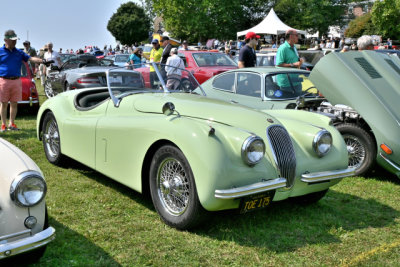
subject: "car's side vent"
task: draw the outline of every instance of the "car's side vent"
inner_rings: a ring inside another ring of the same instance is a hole
[[[272,125],[267,128],[267,137],[271,146],[274,157],[275,162],[279,170],[280,176],[287,179],[287,187],[292,187],[294,183],[296,170],[296,158],[294,148],[290,137],[286,129],[279,125]]]
[[[400,69],[393,61],[389,59],[385,59],[386,62],[400,75]]]
[[[363,68],[372,79],[382,78],[382,77],[374,67],[364,58],[355,58],[355,59],[359,65]]]

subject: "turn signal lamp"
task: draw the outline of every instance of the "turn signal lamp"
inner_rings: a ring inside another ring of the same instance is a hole
[[[392,149],[387,146],[388,145],[382,144],[381,143],[380,147],[386,154],[391,155],[393,153]]]

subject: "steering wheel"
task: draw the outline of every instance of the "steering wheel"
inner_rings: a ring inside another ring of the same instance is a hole
[[[309,90],[315,89],[317,90],[316,95],[317,99],[318,98],[320,94],[318,89],[314,86],[312,86],[310,87],[305,90],[304,89],[304,94],[300,96],[303,97],[307,96],[313,94],[315,94],[308,91],[311,91]]]

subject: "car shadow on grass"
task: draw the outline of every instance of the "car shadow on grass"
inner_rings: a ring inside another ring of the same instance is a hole
[[[266,209],[251,213],[240,215],[233,211],[229,211],[213,213],[207,224],[196,230],[195,233],[220,240],[233,241],[243,246],[265,248],[280,253],[294,251],[299,248],[312,244],[338,243],[342,241],[337,237],[351,230],[384,227],[394,223],[395,218],[400,217],[400,212],[373,199],[366,199],[351,195],[330,190],[326,196],[317,203],[306,206],[296,205],[289,201],[276,202]]]
[[[25,260],[24,255],[20,255],[14,259],[7,259],[6,263],[8,267],[19,266],[17,267],[28,266],[32,267],[41,266],[122,266],[112,258],[109,254],[82,235],[69,228],[65,225],[57,221],[50,216],[49,219],[49,224],[56,229],[56,238],[50,243],[48,245],[45,253],[38,262],[29,264]],[[78,258],[77,255],[83,255]]]

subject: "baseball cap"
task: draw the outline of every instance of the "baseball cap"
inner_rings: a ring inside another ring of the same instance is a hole
[[[22,43],[24,44],[30,44],[30,41],[27,40]]]
[[[152,42],[152,44],[156,44],[160,42],[159,41],[158,39],[153,39]]]
[[[19,39],[16,34],[13,30],[7,30],[4,35],[5,39],[16,40],[18,40]]]
[[[249,32],[245,35],[245,39],[250,39],[254,38],[259,39],[260,37],[261,36],[257,35],[253,32]]]

